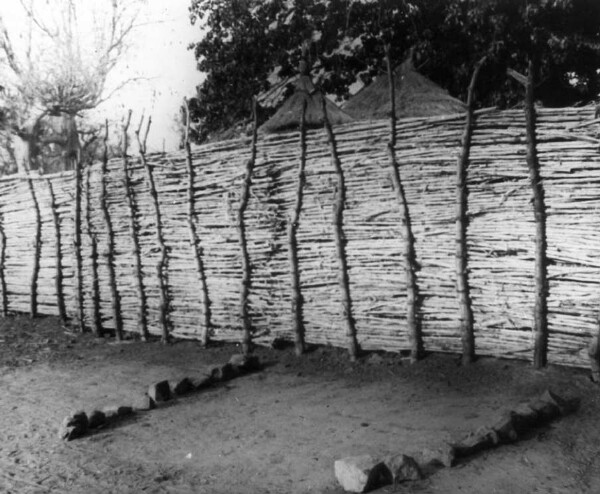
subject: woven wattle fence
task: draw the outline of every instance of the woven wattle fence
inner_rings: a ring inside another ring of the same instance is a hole
[[[123,331],[140,332],[140,286],[145,292],[145,325],[151,335],[201,339],[208,328],[208,340],[242,341],[241,301],[242,259],[238,228],[239,202],[251,153],[250,138],[196,147],[191,154],[192,175],[185,153],[146,155],[153,183],[139,155],[130,147],[125,180],[123,158],[91,165],[82,196],[81,232],[84,326],[92,329],[99,309],[102,331],[115,330],[114,296],[118,296]],[[294,341],[293,283],[289,257],[288,220],[298,218],[294,228],[304,341],[348,347],[347,319],[343,311],[334,215],[337,182],[326,132],[307,131],[301,211],[296,215],[299,162],[302,152],[299,132],[259,137],[244,218],[246,248],[249,260],[248,311],[254,340],[279,337]],[[475,115],[467,175],[467,264],[476,354],[532,360],[533,334],[535,225],[526,158],[524,111],[483,111]],[[592,107],[537,111],[538,156],[546,203],[548,278],[548,362],[567,365],[587,365],[587,345],[598,330],[596,320],[600,302],[600,145]],[[363,350],[411,350],[406,324],[406,276],[401,211],[390,175],[389,122],[358,122],[333,129],[344,180],[343,233],[353,320],[358,344]],[[456,169],[465,122],[465,115],[397,121],[395,153],[410,214],[417,266],[417,316],[425,351],[461,352],[460,311],[456,291]],[[58,315],[61,294],[57,293],[57,255],[60,251],[61,282],[68,316],[77,316],[74,238],[74,177],[64,174],[27,179],[15,177],[0,180],[0,221],[2,244],[0,276],[8,311]],[[35,249],[39,217],[40,249]],[[163,228],[157,238],[157,216]],[[136,243],[139,247],[140,270],[137,265]],[[195,215],[189,211],[191,193]],[[111,283],[110,262],[116,275]]]

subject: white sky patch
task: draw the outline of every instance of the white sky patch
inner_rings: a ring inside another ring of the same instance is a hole
[[[179,136],[176,130],[175,119],[184,97],[194,97],[196,86],[202,82],[205,76],[196,70],[196,61],[192,50],[187,49],[189,44],[201,39],[200,27],[190,25],[188,10],[191,0],[149,0],[137,22],[137,26],[130,40],[132,45],[123,61],[111,76],[111,82],[113,86],[124,80],[138,78],[116,93],[114,97],[99,107],[95,112],[103,118],[119,120],[129,109],[133,110],[132,125],[137,125],[142,114],[151,115],[153,121],[148,139],[149,151],[159,151],[176,149],[179,142]]]
[[[201,39],[202,33],[198,25],[191,26],[188,10],[192,0],[146,0],[141,6],[135,26],[128,39],[129,49],[110,74],[106,84],[108,92],[128,80],[132,81],[114,94],[110,99],[88,114],[91,119],[100,123],[106,119],[116,124],[124,117],[129,109],[133,110],[132,126],[136,127],[142,114],[151,115],[153,122],[148,139],[148,151],[176,149],[179,141],[175,120],[184,97],[194,97],[196,86],[202,82],[205,76],[196,70],[196,61],[192,50],[187,49],[188,45]],[[19,43],[26,44],[27,20],[17,0],[0,0],[0,12],[10,29],[16,49]],[[85,36],[83,46],[93,41],[95,33],[84,28],[77,34]],[[35,0],[34,8],[44,8],[45,0]]]

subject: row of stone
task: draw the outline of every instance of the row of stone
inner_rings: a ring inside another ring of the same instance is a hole
[[[390,456],[382,459],[369,455],[354,456],[335,461],[334,468],[336,478],[342,487],[349,492],[363,493],[382,486],[416,480],[423,478],[423,470],[454,466],[457,460],[468,457],[489,448],[527,438],[535,428],[545,425],[554,420],[577,410],[581,401],[577,398],[566,399],[547,389],[542,395],[527,403],[523,403],[513,410],[505,413],[490,426],[484,426],[467,435],[457,442],[445,444],[441,447],[434,450],[428,449],[421,453],[421,465],[412,457],[402,454]]]
[[[123,406],[112,406],[106,407],[101,410],[94,410],[88,413],[82,410],[69,414],[63,421],[59,430],[59,437],[64,440],[69,441],[83,436],[92,431],[101,429],[139,411],[147,411],[156,408],[158,404],[168,401],[178,396],[184,396],[196,391],[202,390],[222,382],[227,381],[242,375],[260,370],[261,366],[257,356],[233,355],[227,364],[209,367],[205,373],[198,377],[186,377],[175,380],[164,380],[150,385],[146,393],[136,399],[134,403]]]

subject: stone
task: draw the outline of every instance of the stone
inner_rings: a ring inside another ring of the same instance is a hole
[[[88,423],[88,427],[93,429],[98,428],[106,424],[106,417],[105,413],[99,410],[93,410],[89,416]]]
[[[407,481],[413,481],[422,479],[423,475],[419,466],[415,460],[411,457],[403,454],[397,454],[386,458],[384,462],[391,474],[392,482],[396,484]]]
[[[102,411],[105,415],[106,421],[109,422],[116,420],[118,417],[118,409],[119,407],[115,405],[110,405],[105,407],[104,407]]]
[[[119,417],[123,417],[131,415],[134,413],[133,410],[132,406],[118,406],[117,409],[117,416]]]
[[[391,473],[384,463],[378,459],[370,455],[357,456],[349,457],[335,461],[334,468],[336,478],[341,486],[348,492],[363,493],[376,488],[392,483]]]
[[[200,377],[194,377],[190,378],[190,382],[192,385],[194,390],[199,390],[204,389],[210,387],[213,383],[213,381],[210,375],[204,375]]]
[[[254,355],[251,355],[246,357],[246,362],[244,366],[244,370],[247,372],[251,372],[260,371],[262,367],[258,356]]]
[[[246,356],[242,354],[234,354],[230,359],[228,363],[235,369],[239,369],[240,373],[251,372],[258,370],[260,370],[260,363],[258,357],[254,355]]]
[[[247,360],[246,356],[242,354],[235,354],[230,358],[228,363],[232,365],[233,367],[244,368],[246,364]]]
[[[89,425],[89,421],[86,413],[82,411],[78,411],[65,417],[59,429],[59,437],[64,440],[69,441],[83,436],[87,432]]]
[[[473,433],[470,433],[457,443],[453,445],[455,450],[456,457],[464,457],[469,456],[481,451],[492,447],[496,445],[500,442],[498,435],[494,430],[487,427],[482,427]]]
[[[567,415],[574,412],[579,408],[580,402],[580,398],[570,398],[568,399],[560,396],[550,390],[546,390],[542,395],[540,399],[547,402],[555,404],[559,409],[562,415]]]
[[[217,366],[213,368],[211,372],[211,376],[214,381],[219,382],[227,381],[235,377],[235,372],[231,364],[228,363],[221,366]]]
[[[177,380],[170,381],[170,385],[172,394],[182,396],[189,393],[194,390],[194,386],[188,377],[185,377]]]
[[[555,403],[543,400],[542,398],[538,398],[528,403],[529,407],[533,409],[538,415],[538,425],[542,425],[551,421],[559,417],[561,414],[559,407]]]
[[[142,394],[133,402],[133,409],[137,411],[148,411],[156,408],[156,404],[152,398],[146,393]]]
[[[518,435],[528,434],[540,421],[540,417],[539,413],[526,403],[521,403],[512,412],[513,422],[514,428]]]
[[[514,422],[514,412],[508,412],[499,417],[496,422],[490,427],[495,431],[499,438],[502,443],[509,443],[514,442],[518,439],[518,435],[515,429]]]
[[[83,411],[77,411],[68,416],[64,420],[64,424],[67,426],[79,426],[87,429],[89,424],[89,420],[87,414]]]
[[[61,426],[59,432],[59,436],[62,440],[69,441],[76,439],[80,437],[84,436],[87,431],[88,430],[79,426]]]
[[[454,466],[456,453],[453,445],[446,443],[436,448],[426,448],[422,451],[421,455],[424,463],[428,464],[429,463],[442,465],[446,467],[450,467]]]
[[[155,403],[163,402],[167,401],[171,399],[171,390],[170,385],[168,381],[164,380],[151,385],[148,390],[148,395]]]

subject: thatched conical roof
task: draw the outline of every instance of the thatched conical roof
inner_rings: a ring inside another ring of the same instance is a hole
[[[299,128],[303,104],[306,100],[306,107],[305,120],[307,128],[323,126],[324,121],[322,111],[322,102],[321,104],[322,93],[315,88],[305,68],[301,67],[300,74],[295,84],[295,89],[293,94],[287,99],[273,116],[258,129],[267,133],[274,133]],[[326,106],[329,120],[332,125],[347,123],[354,120],[352,117],[338,107],[326,97]]]
[[[447,91],[432,81],[417,72],[412,63],[412,55],[394,70],[395,98],[395,112],[397,118],[438,116],[459,113],[466,111],[466,105],[461,101],[449,95]],[[389,118],[391,110],[389,90],[389,79],[387,75],[382,75],[371,84],[361,90],[344,105],[344,110],[357,120],[373,120]]]

